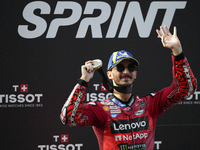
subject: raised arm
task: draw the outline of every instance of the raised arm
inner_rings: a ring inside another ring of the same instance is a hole
[[[94,75],[94,71],[92,65],[91,66],[92,61],[88,61],[85,63],[86,64],[81,66],[81,70],[82,74],[80,79],[77,84],[72,91],[70,95],[64,105],[61,111],[60,118],[62,123],[67,125],[70,126],[83,126],[90,125],[91,123],[88,117],[83,114],[83,107],[85,100],[86,95],[86,91],[88,84],[88,83],[93,76]]]
[[[173,70],[172,69],[173,77],[173,81],[172,85],[160,91],[155,94],[155,99],[154,103],[150,108],[155,106],[156,105],[159,110],[160,115],[163,111],[168,109],[175,105],[181,101],[187,99],[190,95],[194,93],[197,88],[197,81],[190,67],[189,63],[187,59],[182,51],[182,47],[180,42],[177,36],[177,30],[175,26],[173,35],[169,32],[168,28],[165,26],[164,28],[160,27],[162,34],[161,34],[159,30],[156,30],[156,31],[161,39],[163,46],[172,50],[172,54]]]

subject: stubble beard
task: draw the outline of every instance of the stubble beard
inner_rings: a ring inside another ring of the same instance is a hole
[[[126,83],[120,84],[120,80],[122,80],[123,77],[126,77],[124,76],[120,76],[120,79],[119,78],[116,82],[115,80],[115,84],[119,87],[126,87],[124,88],[132,87],[134,81],[131,82],[133,83],[128,83],[128,81],[122,81]],[[133,78],[131,76],[127,76],[131,79]]]
[[[133,84],[134,83],[129,84],[131,83],[120,84],[118,83],[114,83],[119,87],[123,87],[127,88],[132,86]]]

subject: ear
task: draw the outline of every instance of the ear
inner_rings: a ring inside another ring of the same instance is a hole
[[[135,71],[135,80],[137,76],[137,71]]]
[[[108,70],[107,75],[109,79],[113,79],[113,76],[110,70],[109,72]]]

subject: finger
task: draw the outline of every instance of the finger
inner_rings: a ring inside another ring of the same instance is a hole
[[[85,65],[90,64],[88,63],[92,63],[94,62],[90,60],[86,62],[85,61]]]
[[[174,28],[173,35],[177,36],[177,29],[175,25]]]
[[[156,31],[159,37],[162,38],[162,35],[158,29]]]
[[[164,48],[166,45],[164,36],[161,40],[162,41]]]
[[[90,61],[88,61],[84,63],[86,64],[84,65],[82,65],[82,69],[89,73],[91,73],[93,70],[92,63],[91,65]]]
[[[167,35],[163,27],[161,26],[160,28],[162,32],[163,36],[167,36]]]
[[[89,68],[92,73],[94,70],[92,63],[87,64],[89,65]]]
[[[87,69],[87,71],[91,72],[92,70],[93,72],[93,66],[92,65],[93,61],[89,60],[90,61],[85,62],[85,65]]]
[[[169,30],[167,26],[164,26],[166,31],[168,35],[172,35]]]
[[[91,63],[90,63],[86,65],[87,71],[88,73],[89,71],[89,73],[93,71],[93,68]]]

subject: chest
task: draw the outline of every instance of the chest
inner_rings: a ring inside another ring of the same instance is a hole
[[[115,102],[111,101],[107,102],[102,102],[101,105],[102,109],[106,114],[107,118],[106,123],[106,131],[110,132],[111,134],[128,133],[148,131],[152,131],[154,126],[154,122],[150,115],[149,114],[147,105],[144,99],[137,99],[132,105],[127,107],[128,106]]]

